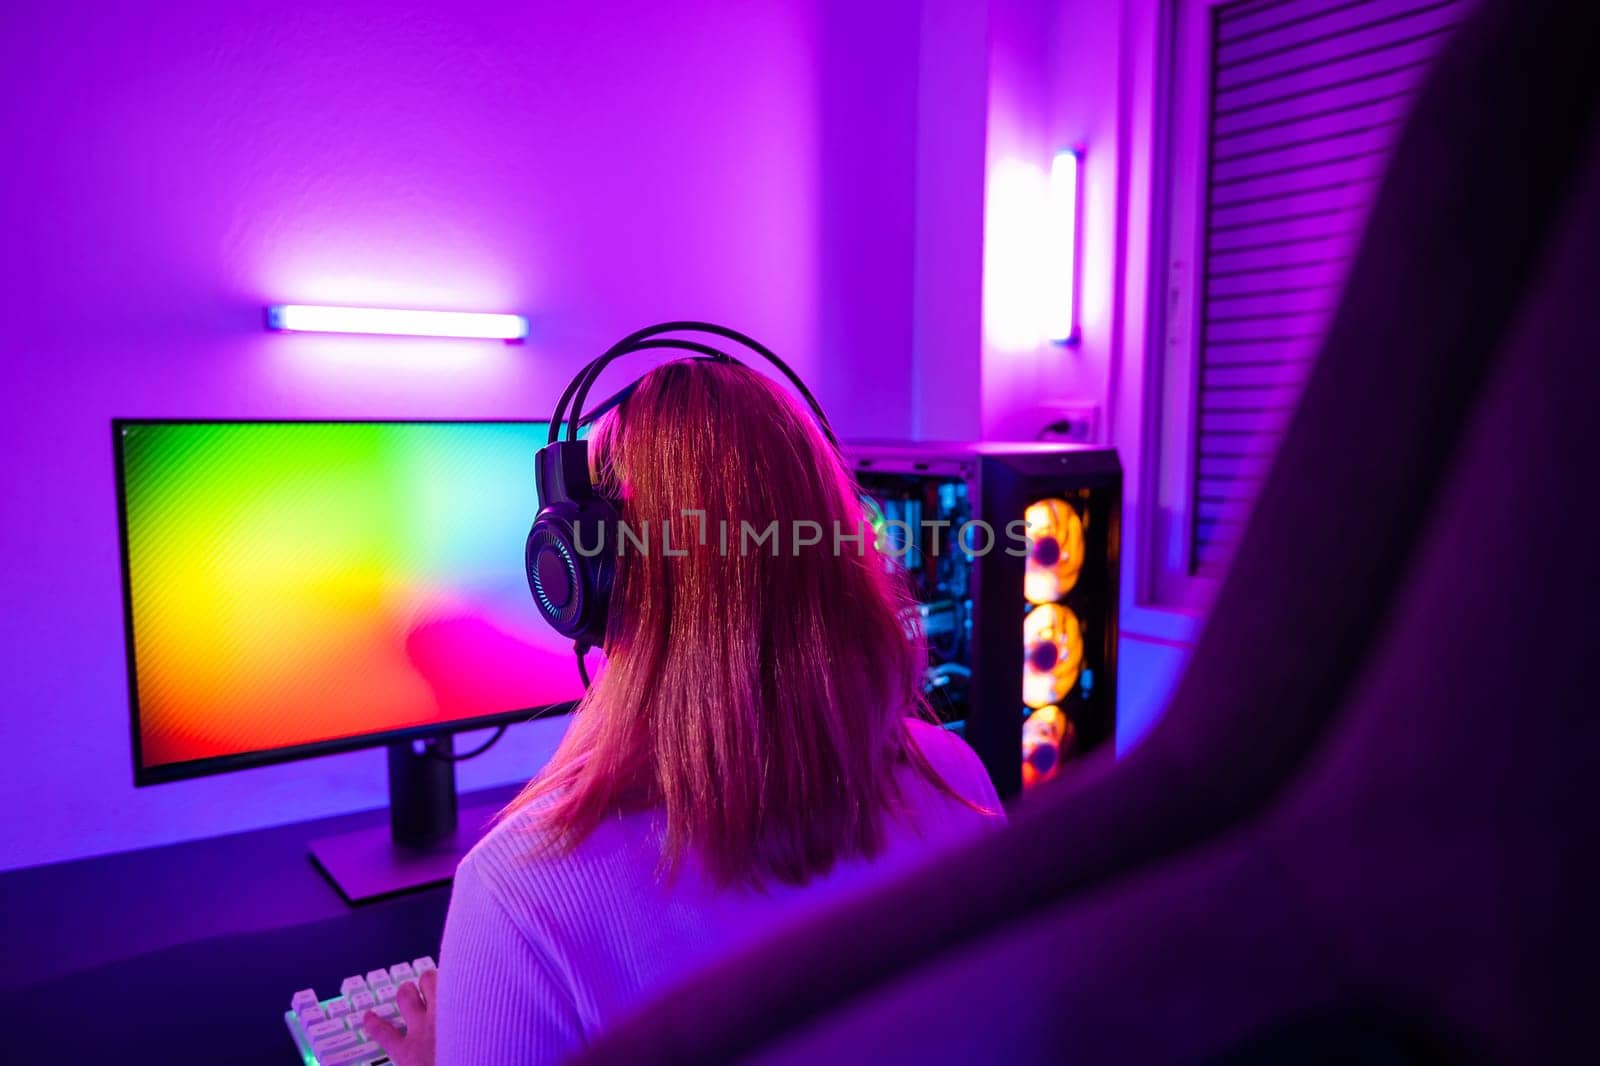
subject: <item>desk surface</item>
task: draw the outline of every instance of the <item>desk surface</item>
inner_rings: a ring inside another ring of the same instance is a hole
[[[7,932],[7,963],[0,971],[10,1010],[0,1033],[0,1049],[49,1061],[186,1062],[294,1063],[297,1059],[280,1017],[292,992],[310,984],[326,994],[350,974],[437,951],[449,889],[440,887],[352,909],[311,864],[305,844],[315,837],[384,823],[388,812],[379,810],[199,841],[0,874],[0,910]],[[516,793],[509,787],[463,796],[463,803],[501,803]]]

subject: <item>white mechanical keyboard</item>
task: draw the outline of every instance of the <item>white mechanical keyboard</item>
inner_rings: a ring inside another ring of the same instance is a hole
[[[308,988],[295,993],[284,1017],[291,1035],[307,1066],[374,1066],[391,1062],[385,1052],[363,1032],[359,1021],[370,1012],[405,1030],[396,1002],[400,985],[415,983],[423,973],[437,968],[431,956],[344,979],[339,996],[320,1000],[314,990]]]

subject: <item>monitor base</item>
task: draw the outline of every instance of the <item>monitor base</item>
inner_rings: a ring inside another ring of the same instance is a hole
[[[500,808],[496,806],[462,807],[457,829],[430,845],[418,847],[396,844],[389,824],[313,840],[309,845],[312,861],[349,904],[358,904],[450,883],[461,859],[489,829]]]

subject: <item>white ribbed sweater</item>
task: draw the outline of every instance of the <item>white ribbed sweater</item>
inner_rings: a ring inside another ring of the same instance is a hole
[[[530,857],[535,841],[528,811],[499,824],[462,862],[457,872],[440,957],[437,1066],[515,1066],[559,1062],[621,1016],[699,970],[829,906],[900,875],[933,855],[1003,822],[1003,816],[985,817],[943,795],[908,769],[901,769],[911,817],[893,822],[887,850],[871,862],[851,861],[802,887],[775,885],[764,891],[715,888],[692,856],[669,884],[658,874],[663,828],[660,814],[646,812],[607,821],[569,855]],[[977,757],[962,740],[936,727],[909,721],[914,739],[946,782],[961,795],[996,812],[1001,809],[993,788]]]

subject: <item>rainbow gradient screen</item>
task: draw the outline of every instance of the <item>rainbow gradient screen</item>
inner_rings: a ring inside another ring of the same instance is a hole
[[[284,750],[354,741],[369,735],[505,715],[575,699],[582,694],[570,644],[545,627],[530,599],[523,569],[524,540],[537,506],[532,464],[548,427],[539,423],[411,422],[118,422],[114,426],[119,467],[137,769],[141,779],[159,780],[292,756]]]

